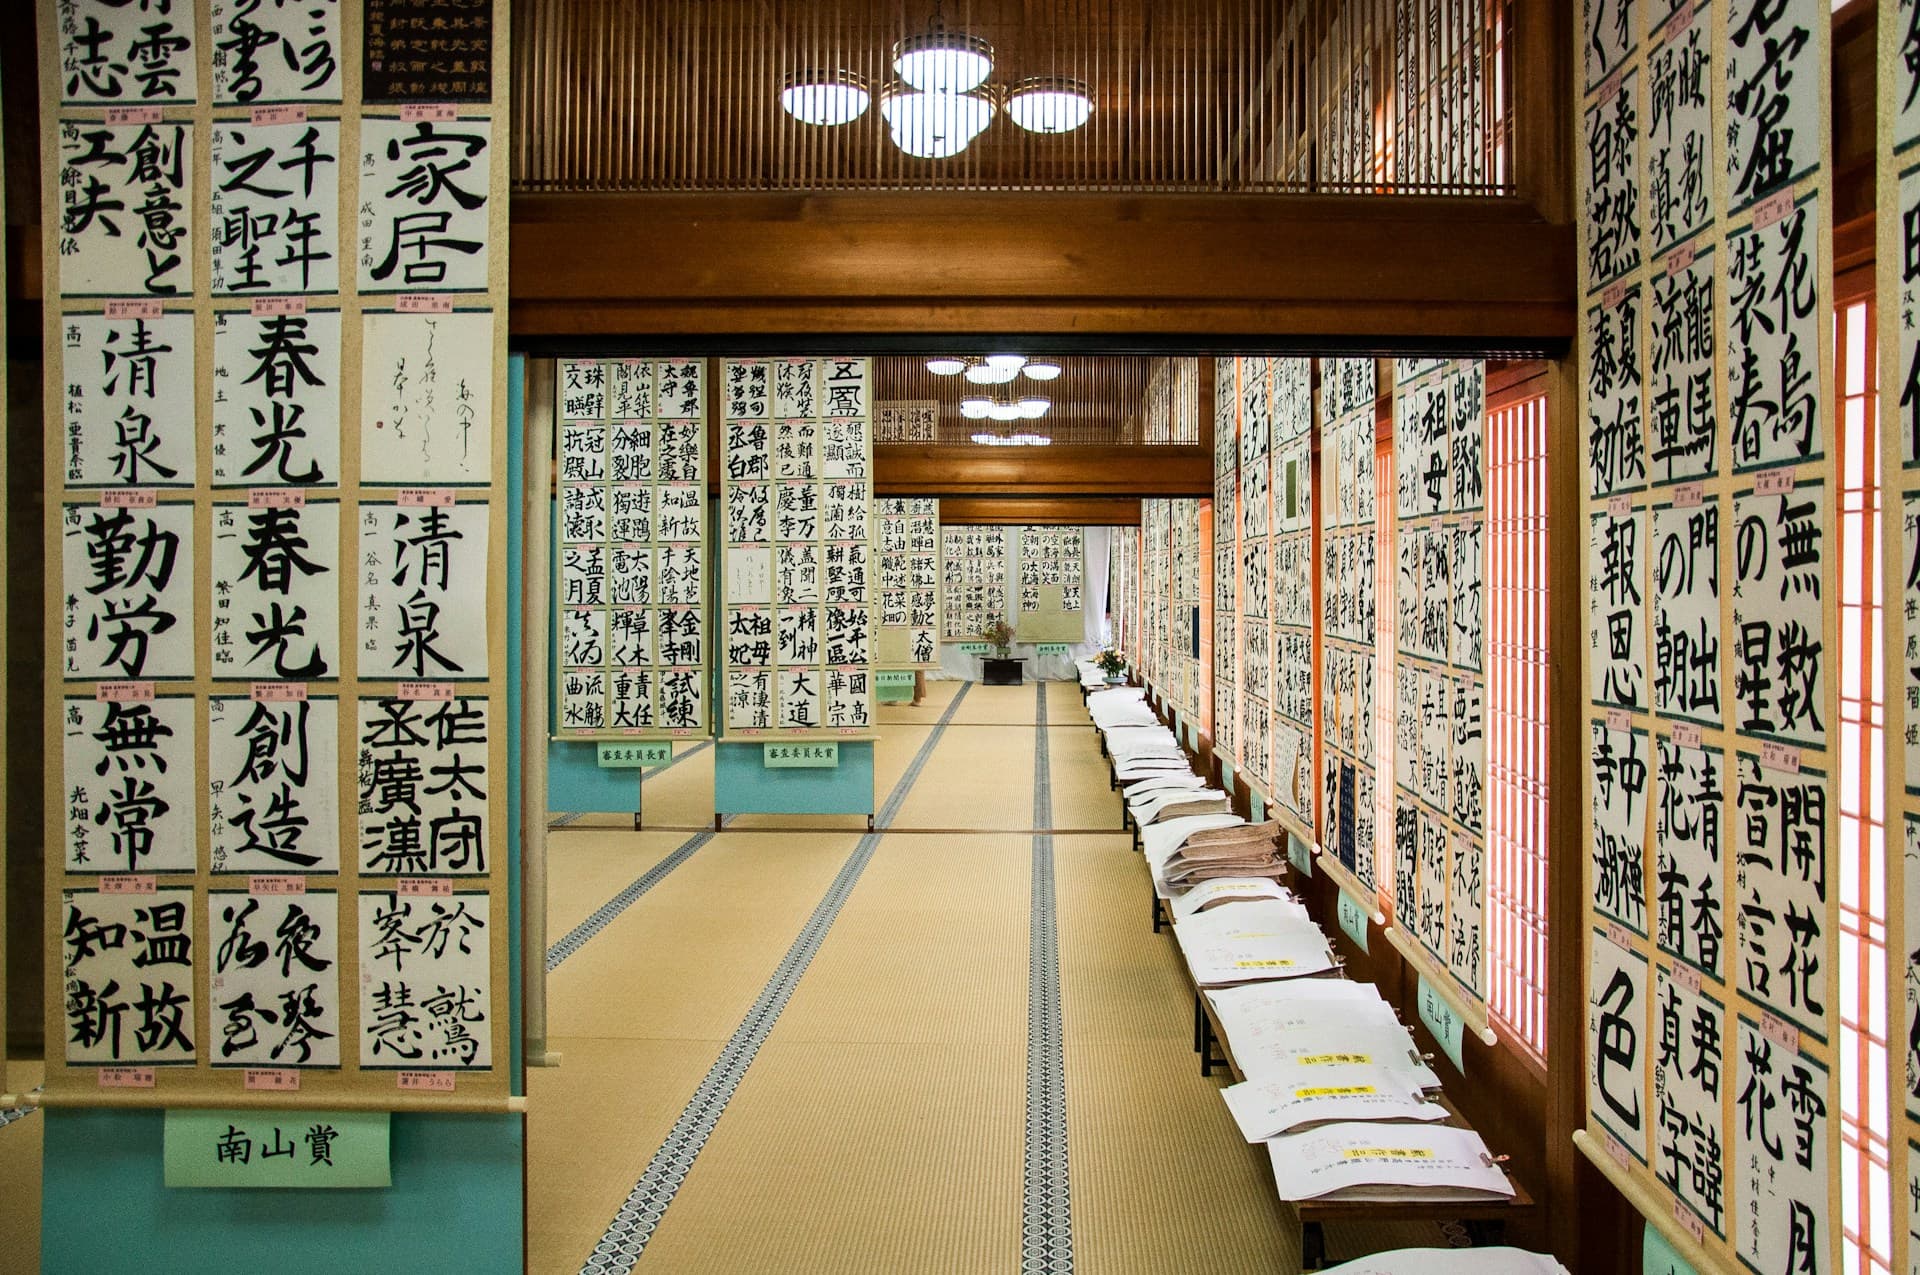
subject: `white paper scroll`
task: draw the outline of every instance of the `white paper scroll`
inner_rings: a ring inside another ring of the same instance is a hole
[[[485,892],[406,896],[393,893],[364,892],[359,895],[358,965],[361,975],[359,1006],[360,1040],[359,1059],[362,1069],[484,1070],[491,1067],[494,1003],[489,956],[493,918],[490,896]]]
[[[288,102],[339,102],[342,95],[342,47],[339,0],[307,0],[303,3],[266,3],[261,0],[210,0],[210,25],[214,33],[214,99],[217,104],[249,105]]]
[[[67,486],[193,487],[196,477],[194,322],[191,315],[180,311],[155,318],[109,318],[100,313],[73,313],[63,318],[61,359],[65,427],[61,455]]]
[[[215,873],[259,873],[272,875],[337,872],[340,867],[339,820],[338,699],[330,696],[296,700],[259,700],[238,696],[212,696],[208,701],[208,730],[210,866]]]
[[[406,122],[394,117],[365,116],[360,127],[359,291],[436,293],[487,290],[489,280],[488,223],[489,215],[492,123],[482,118]],[[491,332],[473,357],[491,360]]]
[[[494,781],[487,771],[491,725],[487,700],[461,697],[448,700],[364,699],[359,702],[355,741],[359,783],[358,860],[361,874],[373,876],[478,876],[489,872],[488,798]]]
[[[196,1059],[193,892],[188,889],[164,889],[138,894],[76,889],[65,892],[62,913],[62,978],[67,1033],[64,1056],[67,1065],[192,1064]]]
[[[479,679],[489,676],[486,626],[473,622],[487,613],[489,508],[486,504],[407,505],[366,502],[360,505],[359,673],[363,679],[428,680],[433,681]]]
[[[216,313],[213,338],[214,378],[212,479],[215,486],[276,487],[338,484],[341,476],[341,319],[338,310],[309,309],[301,314],[255,316],[246,311],[224,310]]]
[[[181,105],[194,103],[198,96],[198,28],[196,8],[188,5],[116,3],[112,0],[56,0],[59,29],[61,102],[76,105],[136,104]]]
[[[339,896],[331,891],[270,895],[217,890],[208,892],[207,933],[214,952],[210,978],[210,1061],[216,1066],[273,1068],[339,1066],[343,1025],[339,981]]]
[[[245,504],[217,503],[213,510],[213,595],[211,668],[222,679],[265,681],[313,681],[340,676],[340,505],[332,500],[301,505],[252,507]]]
[[[363,317],[360,439],[362,483],[373,486],[482,484],[492,479],[492,357],[493,315],[486,311],[457,311],[450,314],[405,314],[369,311]]]
[[[68,872],[191,872],[196,862],[195,812],[199,783],[192,761],[195,736],[194,701],[186,696],[162,696],[144,702],[67,698],[63,711],[63,750],[65,809],[64,863]]]
[[[195,288],[193,124],[170,122],[111,126],[93,121],[63,120],[59,123],[60,276],[63,295],[184,297]]]
[[[279,295],[338,292],[340,275],[338,195],[340,163],[340,129],[337,121],[316,119],[288,124],[257,126],[241,120],[221,121],[212,130],[210,182],[212,290],[215,295]]]
[[[191,677],[194,671],[193,505],[165,504],[144,508],[119,508],[69,503],[62,512],[65,671],[68,678],[147,680]]]

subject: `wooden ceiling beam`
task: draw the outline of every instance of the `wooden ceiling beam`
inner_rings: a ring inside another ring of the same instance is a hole
[[[878,496],[1117,497],[1166,496],[1212,496],[1212,457],[1206,448],[1177,446],[1113,446],[983,447],[888,445],[874,448],[875,490]]]
[[[1140,499],[1133,497],[1065,497],[1018,499],[991,497],[949,497],[941,500],[940,515],[943,524],[990,525],[1061,524],[1098,526],[1138,526],[1140,519]]]
[[[1570,227],[1549,225],[1518,200],[1488,198],[1171,196],[905,193],[813,195],[519,195],[512,203],[511,330],[516,338],[811,333],[827,334],[1188,335],[1367,338],[1379,343],[1455,340],[1491,349],[1564,350],[1575,329],[1573,236]]]

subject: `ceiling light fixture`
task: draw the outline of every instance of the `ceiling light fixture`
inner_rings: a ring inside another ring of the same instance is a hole
[[[985,362],[989,367],[1015,372],[1019,371],[1026,363],[1025,356],[1015,353],[992,353],[985,356]]]
[[[842,70],[810,70],[786,76],[780,98],[782,107],[790,116],[803,123],[820,126],[836,126],[849,123],[861,117],[870,105],[871,96],[864,79],[854,72]]]
[[[1062,372],[1062,366],[1049,360],[1028,361],[1021,370],[1028,378],[1039,381],[1047,381],[1057,378]]]
[[[1021,398],[1017,403],[1017,407],[1021,415],[1029,419],[1036,419],[1046,414],[1050,408],[1051,404],[1050,400],[1043,396],[1029,395]]]
[[[988,418],[992,404],[992,399],[982,396],[969,396],[960,400],[959,409],[963,418],[976,420]]]
[[[944,159],[959,154],[990,124],[996,109],[989,90],[981,89],[959,93],[915,91],[892,84],[881,94],[880,111],[889,124],[892,140],[899,149],[917,158]]]
[[[893,69],[907,85],[924,93],[963,94],[983,84],[994,68],[994,50],[992,44],[983,38],[947,30],[937,11],[926,32],[897,42],[893,48]]]
[[[964,360],[948,356],[927,359],[925,366],[929,372],[943,377],[957,375],[965,371],[967,364]]]
[[[1022,80],[1012,90],[1007,103],[1008,114],[1015,124],[1026,131],[1044,134],[1058,134],[1076,130],[1085,124],[1094,107],[1085,82],[1065,77],[1041,76]]]

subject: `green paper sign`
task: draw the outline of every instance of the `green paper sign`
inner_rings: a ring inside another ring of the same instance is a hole
[[[601,741],[598,745],[598,764],[600,768],[617,769],[635,769],[667,764],[672,760],[672,745],[670,741],[625,742],[617,741]]]
[[[1368,952],[1368,929],[1371,915],[1345,892],[1341,891],[1338,896],[1337,904],[1338,920],[1341,928],[1363,953]]]
[[[169,1188],[365,1188],[390,1186],[390,1117],[388,1112],[274,1111],[257,1109],[239,1110],[166,1110],[163,1137],[163,1182]]]
[[[791,742],[783,741],[763,743],[763,763],[766,768],[837,768],[839,764],[839,742]]]
[[[1654,1225],[1646,1224],[1644,1230],[1642,1269],[1645,1275],[1696,1275],[1695,1268],[1678,1255],[1664,1235]]]
[[[1069,652],[1069,644],[1063,643],[1041,643],[1036,646],[1037,655],[1042,656],[1067,656]]]
[[[1426,976],[1422,975],[1419,982],[1418,1014],[1420,1019],[1439,1043],[1443,1051],[1459,1072],[1464,1076],[1463,1044],[1464,1038],[1464,1022],[1453,1008],[1430,983]]]
[[[964,642],[956,644],[957,648],[962,654],[980,656],[986,656],[992,648],[988,644],[983,642]]]
[[[878,689],[905,687],[910,689],[914,686],[916,674],[913,670],[876,670],[875,675],[875,684]]]
[[[1312,856],[1309,847],[1297,837],[1289,833],[1287,834],[1288,856],[1293,867],[1305,877],[1313,876]]]

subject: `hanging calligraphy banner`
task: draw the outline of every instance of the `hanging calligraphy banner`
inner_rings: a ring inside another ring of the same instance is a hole
[[[708,733],[708,656],[706,566],[706,361],[623,358],[610,360],[560,360],[557,369],[556,566],[554,728],[559,737],[590,739],[684,737]]]
[[[47,1102],[243,1106],[270,1101],[367,1106],[501,1107],[508,1098],[506,608],[489,591],[506,578],[506,293],[505,0],[462,0],[463,85],[439,85],[419,104],[370,112],[354,50],[420,48],[426,21],[447,38],[446,6],[401,22],[393,4],[262,6],[227,0],[134,7],[111,0],[45,0],[41,9],[47,441],[48,687],[47,845],[60,847],[47,878]]]
[[[1876,252],[1878,402],[1882,520],[1885,678],[1884,712],[1886,817],[1884,827],[1889,926],[1885,950],[1893,960],[1887,976],[1890,1110],[1896,1113],[1888,1143],[1893,1200],[1892,1269],[1913,1274],[1920,1266],[1920,955],[1920,721],[1920,0],[1881,0],[1878,17],[1879,49]]]
[[[1013,620],[1019,642],[1063,642],[1077,644],[1084,641],[1084,538],[1082,528],[1074,526],[1025,526],[1018,529],[1018,614]]]
[[[1375,650],[1377,525],[1376,518],[1376,366],[1372,359],[1321,359],[1320,513],[1321,746],[1322,842],[1332,861],[1326,869],[1351,878],[1343,884],[1364,903],[1376,898]]]
[[[1583,421],[1587,720],[1587,1128],[1582,1147],[1639,1198],[1662,1201],[1647,1218],[1703,1270],[1841,1270],[1838,966],[1840,927],[1834,744],[1838,691],[1826,661],[1838,615],[1832,563],[1836,468],[1824,421],[1832,410],[1830,233],[1824,180],[1830,9],[1818,0],[1586,0],[1581,28],[1580,408]]]
[[[804,737],[822,734],[864,736],[871,731],[873,691],[872,444],[869,422],[870,367],[867,359],[725,360],[720,394],[723,544],[721,578],[726,670],[724,733],[730,736]]]
[[[1240,731],[1242,669],[1238,622],[1240,541],[1239,482],[1238,359],[1223,358],[1214,360],[1213,440],[1214,444],[1213,527],[1214,580],[1212,661],[1214,690],[1213,749],[1223,759],[1235,765],[1243,765]]]
[[[1007,617],[1007,595],[1010,531],[1008,527],[953,524],[942,527],[944,597],[943,602],[943,640],[961,642],[977,642],[989,624]]]
[[[938,642],[941,635],[941,575],[942,544],[938,500],[929,498],[886,498],[878,501],[880,536],[880,615],[876,626],[878,654],[876,663],[890,669],[939,667]]]

